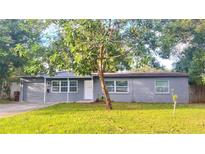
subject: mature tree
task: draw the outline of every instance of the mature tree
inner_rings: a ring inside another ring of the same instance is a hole
[[[172,54],[173,55],[178,59],[175,70],[182,72],[180,71],[187,72],[190,76],[190,81],[191,83],[200,84],[205,84],[205,61],[204,57],[205,53],[205,20],[169,20],[163,30],[163,36],[161,37],[162,41],[162,50],[160,51],[165,51],[161,53],[161,54],[168,57]],[[175,47],[177,46],[182,46],[184,45],[185,47],[183,51],[179,50]]]
[[[127,70],[145,67],[160,67],[159,64],[154,57],[154,54],[158,54],[158,50],[160,46],[160,39],[161,31],[166,22],[159,20],[46,20],[2,20],[0,25],[1,31],[0,35],[3,41],[0,44],[1,57],[2,72],[6,72],[5,74],[1,73],[2,77],[7,78],[9,73],[15,69],[20,67],[23,73],[35,75],[33,74],[46,73],[52,74],[57,70],[70,70],[82,75],[89,74],[93,72],[98,72],[99,77],[107,108],[112,109],[110,97],[104,81],[104,72],[113,72],[126,69]],[[57,36],[49,38],[44,31],[51,33],[52,25],[56,26],[57,31],[53,34]]]
[[[205,49],[201,49],[193,47],[194,48],[189,48],[184,51],[185,52],[178,62],[177,61],[175,70],[182,72],[187,72],[190,76],[190,83],[193,84],[204,85],[205,83]]]
[[[78,74],[84,75],[89,74],[93,72],[98,72],[99,77],[102,90],[104,96],[107,109],[112,109],[111,101],[104,79],[104,72],[113,72],[126,69],[129,70],[132,68],[140,68],[144,66],[153,67],[160,67],[152,54],[156,52],[158,45],[158,31],[160,31],[160,20],[56,20],[52,22],[60,26],[59,36],[56,42],[49,44],[53,51],[49,58],[49,64],[54,72],[55,69],[62,70],[71,70]]]
[[[40,39],[40,33],[39,24],[39,20],[0,20],[0,92],[2,92],[2,84],[4,88],[5,87],[8,87],[8,82],[11,75],[15,72],[17,68],[23,67],[27,60],[23,58],[32,49]],[[32,59],[30,58],[32,57],[28,58],[27,59]]]
[[[0,27],[0,81],[6,81],[12,75],[20,72],[32,75],[42,73],[48,73],[52,75],[56,70],[70,70],[82,75],[94,72],[98,72],[99,77],[103,93],[105,97],[106,107],[111,110],[112,107],[110,97],[104,81],[104,72],[113,72],[126,69],[127,70],[146,67],[160,67],[159,63],[155,59],[154,55],[158,53],[158,49],[160,45],[159,40],[162,28],[167,22],[159,20],[0,20]],[[54,37],[50,34],[53,28],[51,27],[55,27]]]
[[[99,78],[107,109],[112,109],[111,101],[104,79],[104,72],[109,71],[114,71],[128,67],[129,67],[127,59],[127,55],[124,42],[123,42],[121,33],[125,25],[126,21],[121,20],[66,20],[60,22],[62,29],[63,41],[64,45],[70,50],[67,50],[65,55],[69,55],[67,59],[70,60],[70,65],[74,72],[84,75],[89,74],[93,72],[98,72]],[[61,53],[65,52],[64,49]]]
[[[148,66],[155,68],[160,68],[159,62],[154,58],[159,55],[158,54],[158,50],[160,46],[160,35],[164,22],[160,20],[147,20],[140,19],[136,20],[129,20],[128,23],[128,28],[126,28],[123,34],[124,41],[126,42],[126,45],[132,49],[131,51],[133,59],[132,62],[132,68],[136,69],[141,68],[145,65]]]

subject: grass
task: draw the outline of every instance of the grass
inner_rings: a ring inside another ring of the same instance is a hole
[[[39,133],[53,133],[57,134],[62,133],[87,134],[113,134],[113,133],[117,134],[121,133],[126,134],[138,133],[136,134],[158,133],[163,134],[161,133],[182,134],[205,133],[205,105],[201,104],[191,104],[183,105],[181,104],[177,106],[176,114],[173,118],[172,113],[172,104],[156,104],[134,103],[113,103],[114,110],[110,111],[105,110],[104,104],[78,104],[76,103],[68,104],[65,103],[52,106],[42,109],[21,114],[12,117],[2,118],[0,120],[0,133],[30,133],[34,134]]]
[[[7,99],[6,99],[0,99],[0,104],[5,104],[12,103],[15,102]]]

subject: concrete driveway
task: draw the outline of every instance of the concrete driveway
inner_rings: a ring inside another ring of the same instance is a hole
[[[15,115],[20,113],[29,111],[37,109],[44,108],[55,104],[44,104],[28,103],[9,103],[7,104],[0,104],[0,118],[2,117]]]

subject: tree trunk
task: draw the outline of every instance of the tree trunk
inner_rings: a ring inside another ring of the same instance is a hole
[[[99,78],[101,86],[102,91],[104,95],[106,107],[108,109],[112,109],[111,99],[110,98],[107,88],[105,84],[104,77],[104,72],[100,71],[99,71],[98,75],[99,73]]]
[[[100,54],[98,64],[98,73],[101,86],[102,91],[104,95],[105,100],[106,108],[110,110],[112,109],[112,105],[111,101],[107,88],[105,84],[104,77],[104,50],[105,50],[103,45],[101,45],[100,50]]]

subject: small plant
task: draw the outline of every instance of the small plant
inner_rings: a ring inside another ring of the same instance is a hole
[[[101,101],[104,101],[104,96],[101,96]]]
[[[174,117],[175,113],[177,101],[178,96],[177,95],[174,89],[172,89],[172,93],[173,107],[173,115]]]
[[[104,96],[102,96],[98,95],[98,98],[94,101],[97,102],[103,102],[104,100]]]

